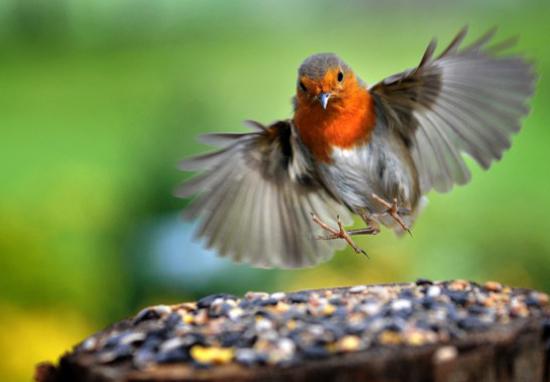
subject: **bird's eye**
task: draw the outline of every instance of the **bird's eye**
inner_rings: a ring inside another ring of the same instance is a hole
[[[340,82],[342,81],[344,76],[342,71],[339,71],[337,76],[337,80]]]
[[[307,92],[307,88],[306,87],[303,83],[304,82],[300,81],[299,84],[300,89],[305,92]]]

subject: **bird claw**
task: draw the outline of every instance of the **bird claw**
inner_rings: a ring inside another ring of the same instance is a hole
[[[372,197],[386,208],[385,212],[393,218],[400,226],[403,230],[408,232],[412,238],[412,233],[409,227],[405,223],[401,215],[408,215],[412,212],[409,208],[403,207],[398,206],[397,198],[393,199],[392,203],[390,203],[384,199],[373,193]]]
[[[337,219],[338,229],[334,229],[327,224],[322,221],[315,213],[311,213],[312,218],[314,222],[318,225],[324,230],[329,232],[329,234],[325,236],[318,236],[317,239],[320,240],[330,240],[341,239],[347,242],[348,245],[357,253],[363,254],[368,257],[368,254],[361,248],[356,245],[352,239],[351,236],[345,229],[339,215],[337,215]]]

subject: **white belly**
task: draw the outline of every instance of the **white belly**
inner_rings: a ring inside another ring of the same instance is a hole
[[[320,173],[327,187],[345,204],[356,212],[366,210],[372,213],[381,213],[385,208],[372,198],[373,193],[390,202],[396,197],[399,205],[413,210],[416,206],[419,198],[418,183],[416,171],[412,162],[407,160],[406,156],[402,154],[406,147],[394,147],[393,141],[388,139],[387,133],[374,134],[369,144],[349,149],[334,148],[332,154],[332,163],[320,165]]]

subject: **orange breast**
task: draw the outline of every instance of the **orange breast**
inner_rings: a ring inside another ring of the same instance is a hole
[[[374,128],[376,119],[373,99],[367,89],[358,86],[349,90],[338,99],[329,101],[329,106],[325,111],[318,102],[298,102],[294,118],[294,123],[303,142],[309,149],[317,160],[324,162],[330,162],[330,158],[333,147],[344,148],[350,148],[367,142],[371,132]]]

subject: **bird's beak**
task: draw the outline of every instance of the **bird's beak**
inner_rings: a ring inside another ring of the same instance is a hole
[[[329,99],[331,95],[331,93],[320,93],[318,97],[323,109],[326,109],[328,104]]]

